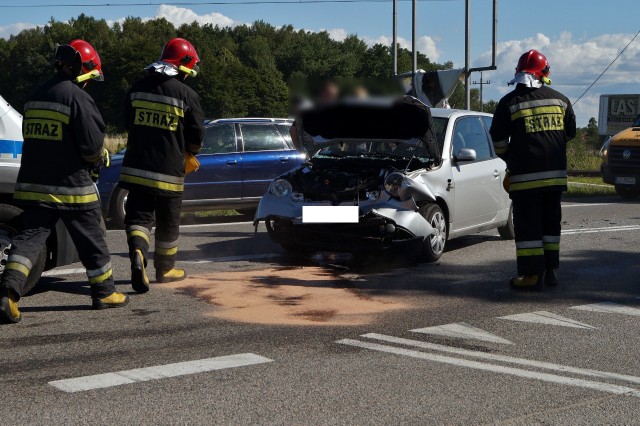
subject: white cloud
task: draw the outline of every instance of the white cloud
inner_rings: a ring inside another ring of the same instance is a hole
[[[190,9],[178,7],[170,5],[160,5],[154,18],[164,18],[166,19],[177,27],[183,24],[189,24],[196,22],[201,25],[210,24],[214,26],[229,27],[239,24],[232,19],[220,13],[216,12],[208,13],[210,14],[199,15]]]
[[[26,23],[16,23],[4,26],[0,26],[0,38],[8,39],[12,35],[17,34],[23,30],[33,28],[37,26],[36,24]]]
[[[437,62],[440,57],[442,52],[437,47],[437,40],[429,36],[423,36],[418,38],[417,43],[417,50],[425,55],[433,62]],[[364,37],[365,42],[369,45],[380,44],[391,46],[393,41],[391,36],[382,35],[378,37]],[[411,50],[411,45],[410,41],[402,37],[398,37],[398,45],[403,48]]]
[[[326,29],[328,30],[321,29],[321,31],[326,31],[331,39],[339,42],[343,42],[349,35],[349,33],[346,29],[340,28],[335,28],[333,29]]]
[[[496,99],[513,89],[505,84],[512,78],[517,61],[521,54],[531,49],[540,50],[550,61],[552,86],[567,96],[571,101],[575,101],[609,64],[631,39],[632,34],[605,34],[587,39],[577,39],[568,31],[553,39],[540,33],[522,40],[512,40],[499,43],[496,60],[498,71],[484,74],[493,82],[489,87],[485,86],[485,100],[492,98]],[[636,40],[578,103],[575,108],[579,126],[585,126],[589,118],[598,116],[599,100],[600,94],[617,93],[638,93],[640,82],[640,41]],[[484,66],[490,64],[492,52],[488,51],[473,61],[473,66]]]

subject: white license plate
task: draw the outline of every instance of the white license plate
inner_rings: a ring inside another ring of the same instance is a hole
[[[359,210],[358,206],[303,206],[302,211],[302,223],[358,223],[359,215]]]
[[[634,177],[616,177],[615,179],[615,183],[617,184],[634,185],[636,184],[636,178]]]

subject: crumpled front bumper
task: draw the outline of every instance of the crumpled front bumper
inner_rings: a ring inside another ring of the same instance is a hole
[[[418,213],[416,203],[412,200],[402,202],[394,199],[379,201],[361,201],[359,208],[359,223],[304,224],[302,218],[302,207],[313,205],[331,205],[331,203],[294,201],[288,197],[276,197],[268,193],[263,196],[255,216],[254,225],[264,220],[270,236],[276,242],[295,245],[320,250],[350,252],[374,252],[392,249],[405,250],[419,250],[425,238],[435,233],[430,224]],[[340,205],[353,205],[348,202]]]

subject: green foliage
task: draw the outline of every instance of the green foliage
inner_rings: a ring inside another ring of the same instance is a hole
[[[0,38],[0,60],[5,65],[0,68],[0,94],[20,111],[33,87],[51,76],[50,58],[54,47],[76,38],[83,38],[95,46],[102,60],[105,82],[88,84],[87,89],[95,99],[112,133],[123,129],[122,109],[126,92],[133,82],[141,77],[146,66],[158,58],[162,47],[170,38],[178,36],[186,38],[196,46],[201,59],[201,70],[197,78],[190,78],[185,81],[199,93],[206,116],[210,118],[253,116],[286,116],[293,82],[302,80],[319,82],[328,79],[339,81],[391,80],[392,62],[390,48],[380,44],[368,47],[363,40],[352,34],[341,42],[332,40],[327,32],[309,32],[295,29],[291,26],[276,27],[261,21],[232,28],[223,28],[194,23],[177,28],[165,19],[144,20],[131,17],[110,27],[105,21],[82,14],[66,23],[51,20],[46,26],[22,31],[6,40]],[[424,54],[418,53],[418,67],[426,70],[449,69],[454,65],[450,62],[440,64],[433,62]],[[399,73],[411,71],[412,57],[410,50],[398,48],[398,68]],[[451,100],[452,107],[464,108],[464,87],[460,84]],[[478,107],[478,89],[473,89],[472,94],[474,109]]]
[[[585,136],[582,130],[579,130],[575,138],[568,142],[567,147],[567,170],[583,170],[596,171],[600,169],[601,160],[598,154],[598,150],[589,145],[585,140]]]

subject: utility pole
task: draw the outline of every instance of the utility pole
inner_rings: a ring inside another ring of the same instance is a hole
[[[398,0],[393,0],[393,25],[392,23],[393,31],[392,41],[393,45],[392,47],[393,73],[393,77],[397,76],[398,72],[398,62],[397,57],[398,59],[397,40],[397,14]]]
[[[464,73],[465,95],[465,99],[466,109],[470,110],[471,99],[470,92],[470,78],[471,74],[470,59],[470,28],[471,24],[470,7],[471,0],[466,0],[465,3],[465,69]]]
[[[417,0],[412,0],[412,14],[413,18],[412,29],[412,44],[413,62],[412,69],[414,76],[417,70]]]
[[[480,71],[480,81],[473,81],[472,84],[476,85],[480,85],[480,112],[484,111],[483,110],[483,86],[486,85],[491,84],[491,80],[486,81],[483,81],[483,73],[484,72]]]

